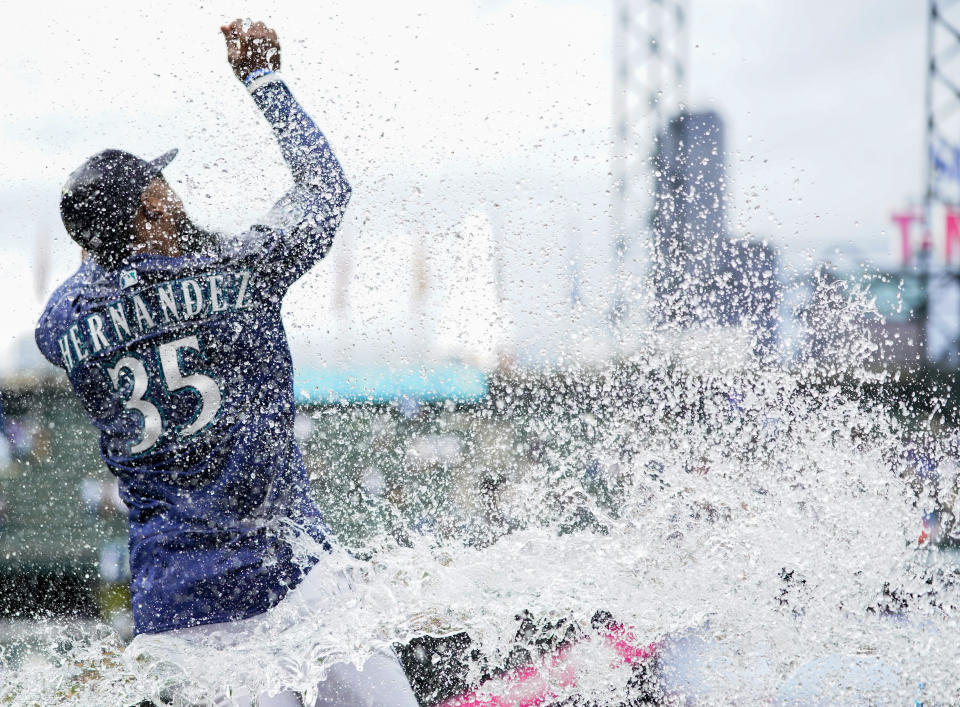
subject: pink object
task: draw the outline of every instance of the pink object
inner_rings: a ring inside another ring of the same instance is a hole
[[[601,633],[608,644],[612,646],[619,656],[626,664],[631,665],[635,662],[652,658],[659,648],[659,644],[653,643],[643,646],[638,646],[636,637],[632,629],[617,623],[610,623],[606,631]]]
[[[544,704],[558,697],[555,687],[574,687],[577,683],[576,667],[569,655],[574,644],[569,644],[540,659],[539,665],[530,665],[512,670],[482,683],[478,689],[445,700],[437,707],[533,707]],[[597,633],[613,650],[621,661],[610,664],[613,668],[649,659],[656,655],[659,645],[655,643],[641,646],[637,644],[636,637],[631,628],[612,622]]]
[[[960,219],[958,219],[958,214],[951,209],[947,209],[945,220],[945,257],[948,264],[953,264],[953,258],[954,248],[960,241]]]
[[[915,222],[922,222],[923,219],[921,215],[913,212],[903,212],[901,213],[895,213],[891,215],[892,220],[898,225],[899,229],[902,264],[909,264],[911,257],[911,246],[910,241],[911,225]]]

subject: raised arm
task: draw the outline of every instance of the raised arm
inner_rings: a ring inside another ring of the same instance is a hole
[[[256,103],[270,124],[294,179],[294,188],[280,200],[272,212],[267,226],[260,228],[261,266],[266,270],[271,270],[279,281],[287,283],[295,280],[326,254],[341,220],[351,193],[346,177],[326,138],[296,100],[277,72],[280,67],[279,43],[275,32],[259,22],[245,26],[239,19],[221,28],[227,41],[228,59],[237,77],[244,82]]]

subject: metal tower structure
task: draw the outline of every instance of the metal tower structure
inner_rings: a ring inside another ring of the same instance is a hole
[[[615,332],[621,333],[628,315],[629,299],[628,285],[632,277],[639,275],[631,266],[634,246],[638,240],[650,241],[653,180],[652,163],[658,137],[668,117],[680,107],[684,97],[688,48],[687,35],[687,0],[615,0],[614,55],[614,107],[613,202],[612,206],[615,273],[615,291],[610,313]]]
[[[960,2],[956,0],[929,0],[927,32],[926,121],[925,139],[926,147],[926,175],[925,206],[939,204],[960,206],[960,164],[956,164],[956,156],[960,154]]]
[[[929,0],[927,21],[926,108],[924,141],[926,154],[924,200],[923,206],[926,234],[917,265],[926,295],[922,315],[929,358],[956,366],[960,352],[960,328],[956,313],[941,304],[956,298],[959,280],[957,268],[948,262],[945,266],[935,265],[929,235],[944,207],[960,211],[960,2],[956,0]]]

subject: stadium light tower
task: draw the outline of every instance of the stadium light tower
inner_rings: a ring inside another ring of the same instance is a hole
[[[927,33],[926,120],[925,142],[926,146],[926,176],[925,205],[941,204],[955,206],[960,205],[960,166],[955,162],[960,152],[960,2],[956,0],[929,0],[929,8]]]
[[[925,139],[926,161],[924,199],[924,217],[928,232],[937,225],[938,215],[943,209],[960,210],[960,3],[956,0],[929,0],[927,23],[926,101]],[[930,358],[956,366],[960,349],[960,326],[952,305],[943,306],[956,298],[959,282],[957,270],[950,262],[941,267],[933,264],[932,248],[927,235],[920,255],[919,266],[926,302],[922,318]]]
[[[651,218],[653,181],[652,164],[658,136],[668,117],[682,105],[686,81],[687,39],[687,0],[615,0],[614,54],[614,107],[613,202],[612,207],[615,274],[615,291],[610,314],[615,333],[622,339],[629,312],[629,282],[640,273],[630,266],[636,261],[633,249],[638,240],[651,238]]]

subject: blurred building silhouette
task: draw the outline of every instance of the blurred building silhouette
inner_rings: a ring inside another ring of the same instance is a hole
[[[704,325],[747,326],[754,329],[759,347],[767,351],[776,341],[777,314],[781,293],[776,249],[766,243],[732,238],[727,234],[725,212],[727,183],[725,176],[723,124],[719,114],[711,112],[682,112],[673,118],[659,137],[655,159],[655,202],[653,216],[654,247],[652,272],[657,300],[657,320],[687,327]]]

